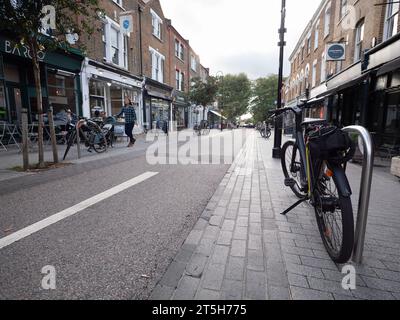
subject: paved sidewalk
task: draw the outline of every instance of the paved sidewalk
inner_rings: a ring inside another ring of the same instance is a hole
[[[332,262],[324,249],[315,220],[313,209],[307,204],[301,205],[286,217],[278,214],[297,200],[291,191],[283,186],[283,177],[279,161],[271,158],[273,138],[266,142],[254,133],[249,136],[246,144],[229,170],[201,216],[152,294],[151,299],[255,299],[259,300],[270,299],[400,299],[400,192],[400,182],[386,173],[375,169],[363,265],[357,267],[357,290],[345,291],[340,284],[344,276],[341,272],[342,267]],[[350,164],[348,171],[354,193],[353,204],[356,210],[361,168]]]

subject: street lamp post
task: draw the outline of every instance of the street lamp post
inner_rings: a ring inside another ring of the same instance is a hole
[[[286,0],[282,0],[281,17],[281,25],[279,31],[280,40],[278,44],[280,48],[279,68],[278,83],[278,91],[277,108],[282,108],[282,95],[283,73],[284,48],[286,44],[285,39],[286,27],[285,29],[286,6]],[[273,158],[280,158],[281,149],[282,133],[282,119],[279,117],[275,117],[275,132],[274,139]]]
[[[220,118],[220,127],[221,133],[223,130],[223,93],[224,93],[222,89],[222,95],[222,96],[219,102],[219,105],[218,105],[221,117]],[[222,71],[218,71],[216,75],[218,78],[218,79],[222,84],[222,88],[223,88],[223,79],[224,75]],[[220,73],[220,77],[218,76]],[[222,78],[222,82],[221,81]]]

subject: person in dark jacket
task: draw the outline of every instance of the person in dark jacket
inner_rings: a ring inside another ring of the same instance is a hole
[[[121,117],[123,114],[125,117],[125,133],[130,139],[130,143],[129,141],[128,147],[133,147],[134,143],[135,144],[136,140],[133,136],[133,130],[137,119],[135,110],[132,102],[130,98],[129,97],[125,97],[124,105],[121,110],[120,113],[115,116],[116,118]]]

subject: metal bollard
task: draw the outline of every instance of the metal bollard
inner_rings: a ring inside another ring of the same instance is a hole
[[[355,236],[355,240],[352,261],[358,264],[361,264],[363,255],[365,236],[366,231],[371,188],[374,159],[373,141],[370,134],[363,126],[351,126],[341,129],[346,132],[355,132],[359,133],[363,141],[363,164],[359,198]]]

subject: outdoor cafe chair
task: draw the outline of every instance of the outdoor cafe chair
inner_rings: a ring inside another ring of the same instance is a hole
[[[6,123],[2,122],[0,124],[0,145],[3,149],[7,151],[7,148],[4,146],[3,141],[3,140],[5,136],[6,127]]]

